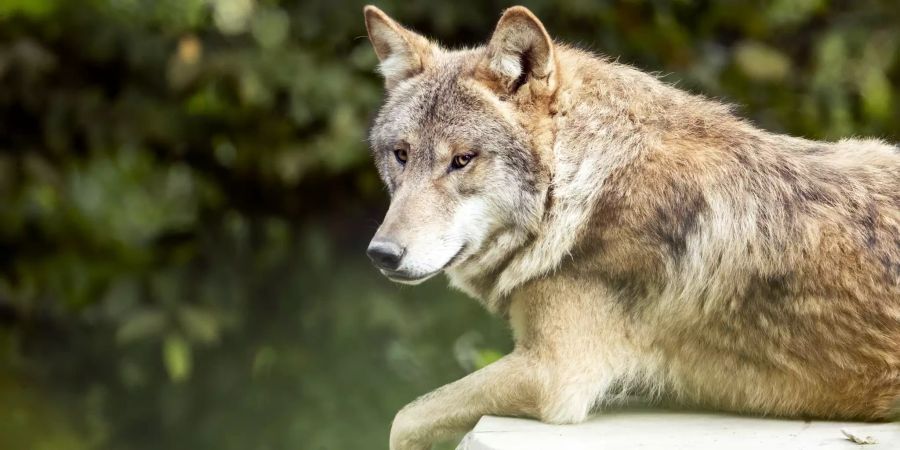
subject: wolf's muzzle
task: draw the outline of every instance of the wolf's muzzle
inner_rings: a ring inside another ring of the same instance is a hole
[[[399,266],[406,249],[394,242],[385,240],[373,240],[370,244],[367,250],[367,254],[375,266],[381,269],[389,271],[396,271]]]

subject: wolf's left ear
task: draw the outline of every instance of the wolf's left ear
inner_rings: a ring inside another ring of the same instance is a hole
[[[364,7],[365,22],[369,38],[380,62],[379,69],[385,79],[386,87],[390,89],[401,81],[422,72],[426,66],[431,63],[433,48],[430,42],[424,37],[404,28],[375,6],[369,5]]]
[[[508,94],[512,94],[524,85],[534,82],[549,90],[554,90],[556,82],[556,62],[553,42],[539,19],[525,7],[515,6],[504,11],[488,44],[486,56],[482,64],[482,74],[486,71],[495,83],[500,83],[496,87]]]

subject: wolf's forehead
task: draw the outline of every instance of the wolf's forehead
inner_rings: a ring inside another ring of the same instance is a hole
[[[393,145],[399,140],[409,140],[416,145],[430,149],[440,142],[461,145],[477,145],[479,140],[502,137],[509,129],[484,89],[479,89],[474,79],[469,75],[480,54],[478,49],[442,53],[434,66],[409,81],[398,86],[390,95],[376,119],[371,136],[374,145],[386,147]]]
[[[483,106],[483,101],[479,96],[466,86],[458,73],[444,73],[427,74],[421,81],[419,89],[410,99],[413,115],[419,126],[440,128],[457,125],[476,114]]]
[[[400,86],[392,94],[383,109],[385,126],[395,121],[394,125],[413,126],[420,128],[441,128],[458,124],[484,108],[485,101],[480,94],[473,90],[468,75],[468,54],[442,55],[437,64],[407,83]]]

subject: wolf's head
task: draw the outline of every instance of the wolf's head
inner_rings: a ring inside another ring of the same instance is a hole
[[[445,270],[464,272],[491,270],[535,231],[541,219],[550,178],[548,162],[552,138],[553,99],[558,79],[554,47],[542,24],[525,8],[515,7],[505,11],[487,45],[474,49],[448,51],[403,27],[372,5],[364,9],[367,32],[378,56],[387,91],[386,99],[371,129],[370,142],[377,168],[391,195],[391,204],[384,220],[369,245],[367,253],[382,273],[394,281],[415,284]]]

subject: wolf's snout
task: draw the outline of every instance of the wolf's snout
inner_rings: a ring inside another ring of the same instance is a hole
[[[373,240],[370,244],[367,250],[367,254],[377,268],[391,271],[395,271],[399,266],[402,258],[405,252],[405,248],[394,242],[385,240]]]

